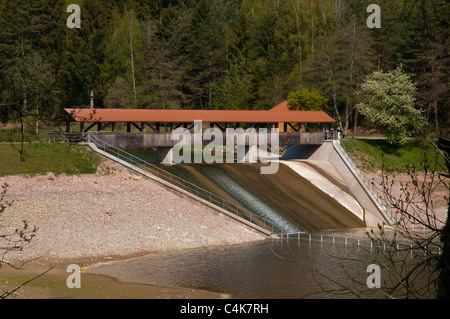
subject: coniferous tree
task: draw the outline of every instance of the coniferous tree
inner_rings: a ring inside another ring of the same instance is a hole
[[[66,93],[66,103],[70,105],[85,105],[101,107],[103,103],[103,97],[104,93],[100,75],[105,56],[105,41],[108,31],[108,27],[106,23],[106,13],[100,0],[88,0],[81,3],[82,21],[81,28],[67,29],[66,34],[66,47],[64,59],[64,75],[66,80],[65,87],[67,88]]]

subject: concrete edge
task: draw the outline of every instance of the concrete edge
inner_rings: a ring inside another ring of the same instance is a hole
[[[271,232],[236,215],[233,214],[224,209],[205,200],[193,194],[182,189],[163,180],[146,171],[139,168],[110,154],[99,149],[97,147],[94,143],[84,143],[99,154],[120,164],[140,174],[157,182],[190,198],[215,210],[241,223],[250,228],[263,234],[264,235],[269,237],[273,235]]]
[[[304,165],[302,162],[284,161],[279,161],[284,165],[288,167],[297,174],[302,177],[309,181],[315,187],[320,190],[343,207],[349,211],[358,218],[362,221],[364,221],[364,208],[360,204],[354,197],[342,190],[331,182],[324,176],[319,173],[317,173],[314,169]],[[320,183],[326,183],[325,185]]]
[[[390,217],[385,215],[385,213],[376,199],[373,198],[373,194],[367,189],[367,187],[360,177],[355,171],[353,167],[349,164],[347,159],[342,153],[342,152],[339,147],[337,147],[335,143],[340,143],[340,141],[333,140],[332,142],[333,148],[350,171],[361,187],[363,189],[374,205],[378,210],[379,213],[384,220],[388,225],[391,225],[393,222]]]

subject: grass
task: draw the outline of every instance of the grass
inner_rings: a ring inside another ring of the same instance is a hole
[[[25,174],[34,175],[50,173],[71,175],[82,174],[91,174],[95,173],[101,160],[100,156],[85,146],[60,143],[52,143],[48,144],[36,143],[26,143],[24,149],[25,159],[24,163],[20,161],[20,144],[5,143],[0,145],[0,176]]]
[[[0,143],[4,143],[19,142],[21,141],[21,131],[18,129],[0,129]],[[40,141],[38,140],[48,136],[48,130],[43,130],[41,129],[37,137],[32,130],[25,130],[24,135],[24,141],[27,142],[31,142]]]
[[[383,163],[385,172],[390,173],[396,172],[401,173],[407,172],[409,168],[414,168],[420,171],[424,171],[424,163],[428,163],[433,166],[435,162],[433,158],[436,154],[436,152],[430,141],[409,140],[405,145],[399,146],[390,145],[386,140],[359,139],[355,140],[344,140],[342,143],[353,158],[363,170],[374,172],[380,171]],[[438,159],[438,171],[443,170],[439,167],[445,167],[445,163],[442,156],[436,156]]]

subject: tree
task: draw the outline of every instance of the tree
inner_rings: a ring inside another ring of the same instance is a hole
[[[198,108],[205,108],[212,109],[213,89],[219,79],[223,74],[225,67],[225,52],[224,25],[225,27],[224,16],[226,10],[226,6],[223,0],[208,1],[202,0],[197,3],[192,11],[190,26],[190,31],[185,42],[185,54],[183,58],[183,62],[186,71],[184,79],[184,91],[186,95],[190,100],[190,104]]]
[[[0,269],[6,265],[19,270],[27,261],[26,261],[19,265],[12,262],[7,258],[7,255],[15,251],[21,251],[36,236],[37,228],[35,227],[30,228],[30,227],[27,221],[23,221],[22,227],[14,229],[14,231],[6,231],[10,228],[3,227],[2,223],[4,214],[6,213],[6,209],[14,203],[10,202],[5,199],[9,185],[6,183],[1,186],[2,188],[0,192],[0,265]],[[1,289],[0,294],[0,299],[4,299],[7,298],[24,285],[50,271],[54,267],[50,267],[48,270],[14,288],[11,290],[7,290]]]
[[[314,111],[322,111],[326,107],[328,103],[328,99],[315,90],[310,90],[304,87],[303,89],[290,93],[287,100],[289,106],[291,110]]]
[[[52,68],[52,64],[43,56],[50,51],[42,52],[38,49],[41,43],[40,32],[45,29],[46,24],[41,23],[39,12],[40,3],[24,1],[19,1],[13,4],[9,2],[5,4],[4,9],[0,14],[0,107],[7,107],[21,127],[21,147],[19,151],[21,161],[25,161],[24,152],[24,144],[25,126],[37,125],[34,133],[38,134],[38,120],[48,119],[47,114],[43,114],[43,110],[49,109],[49,105],[57,104],[55,90],[57,78]]]
[[[442,243],[443,249],[441,256],[440,255],[438,259],[438,263],[439,277],[437,281],[437,298],[448,299],[450,298],[450,223],[449,219],[450,211],[450,193],[447,199],[448,203],[447,218],[445,225],[440,234],[440,239]],[[438,144],[443,153],[446,158],[447,174],[447,181],[450,177],[450,141],[448,140],[441,139]]]
[[[64,55],[63,72],[66,90],[65,95],[65,102],[70,108],[74,105],[89,105],[93,109],[97,101],[101,102],[103,98],[97,99],[97,93],[102,90],[101,71],[105,56],[105,39],[107,39],[108,28],[105,11],[100,0],[82,1],[81,10],[83,13],[82,24],[82,28],[67,29],[66,34],[66,42]]]
[[[187,33],[189,29],[190,21],[190,11],[186,9],[182,10],[178,8],[170,7],[160,13],[158,20],[145,21],[143,24],[143,48],[139,80],[140,85],[138,86],[139,98],[139,105],[145,108],[164,108],[175,109],[184,106],[186,98],[183,90],[185,74],[185,66],[181,62],[184,57],[185,38],[188,37]]]
[[[248,69],[243,57],[242,57],[240,62],[236,61],[231,63],[229,70],[225,71],[225,75],[219,81],[213,91],[214,95],[213,100],[213,107],[216,109],[246,109],[248,106],[248,102],[252,100],[252,76]]]
[[[329,99],[332,109],[332,113],[338,124],[346,136],[353,112],[354,114],[354,127],[356,124],[357,114],[355,106],[357,101],[355,93],[359,88],[365,76],[374,70],[374,63],[373,54],[371,51],[371,39],[367,32],[366,28],[361,27],[356,21],[350,18],[349,22],[341,21],[342,25],[338,25],[334,32],[330,32],[316,39],[315,44],[315,53],[307,68],[305,68],[305,76],[307,83],[319,89]]]
[[[448,0],[424,0],[422,1],[412,1],[404,4],[406,13],[402,15],[403,30],[397,54],[399,57],[396,63],[402,63],[406,71],[416,75],[414,79],[417,83],[418,93],[417,105],[422,108],[427,119],[433,124],[436,136],[441,128],[448,127],[448,114],[450,106],[448,85],[450,78],[449,72],[450,62],[449,47],[450,43],[449,36],[450,31],[449,8]]]
[[[119,105],[122,107],[136,107],[138,98],[137,93],[137,80],[136,70],[139,58],[141,58],[140,51],[142,40],[141,26],[139,22],[136,18],[133,10],[126,10],[122,17],[118,11],[113,13],[114,29],[105,48],[107,57],[105,58],[106,62],[104,66],[110,78],[114,79],[114,84],[110,89],[108,93],[108,97],[116,94],[117,84],[122,90],[127,87],[131,88],[131,94],[124,92],[119,93],[120,95],[132,95],[133,99],[127,101],[127,105]],[[126,81],[128,85],[123,85],[122,81]]]
[[[437,144],[428,139],[423,145],[422,172],[418,171],[413,165],[407,169],[410,182],[397,184],[394,177],[389,177],[383,172],[381,182],[377,186],[385,201],[387,207],[396,221],[395,227],[387,231],[381,227],[379,233],[371,232],[367,234],[374,243],[380,243],[375,246],[378,261],[385,260],[388,262],[380,263],[387,270],[394,280],[392,285],[383,288],[389,297],[401,291],[403,298],[414,298],[433,297],[448,298],[450,289],[448,275],[449,263],[448,214],[443,214],[438,211],[437,197],[435,193],[441,190],[450,191],[449,175],[450,161],[448,154],[448,140],[446,148],[441,143]],[[413,264],[407,268],[407,260],[413,259],[413,255],[415,256]],[[448,195],[444,195],[444,199],[448,200]],[[420,278],[427,280],[424,281],[416,280]],[[438,288],[437,293],[433,288]]]
[[[373,73],[366,78],[359,91],[360,103],[356,104],[359,112],[366,117],[371,124],[383,130],[389,143],[401,145],[405,143],[411,132],[418,132],[425,128],[426,121],[421,112],[415,108],[415,95],[417,91],[415,84],[411,81],[411,77],[403,71],[402,67],[398,67],[393,71],[388,72],[378,71]]]

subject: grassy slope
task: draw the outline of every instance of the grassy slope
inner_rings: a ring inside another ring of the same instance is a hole
[[[20,144],[12,144],[6,143],[0,145],[0,176],[24,174],[28,174],[32,175],[52,172],[56,174],[65,174],[69,175],[80,174],[91,174],[95,173],[101,160],[97,154],[85,146],[54,143],[49,144],[35,143],[25,143],[25,162],[21,162],[19,154]]]
[[[414,167],[419,170],[423,170],[424,157],[428,157],[429,163],[432,163],[432,156],[435,152],[430,142],[423,142],[415,140],[409,140],[406,145],[399,147],[388,144],[386,140],[369,140],[360,139],[356,140],[346,140],[341,142],[349,152],[353,159],[357,161],[358,165],[364,170],[374,172],[381,170],[383,162],[386,173],[396,172],[401,173],[407,172],[407,167]],[[440,164],[445,168],[443,158],[439,157]]]

